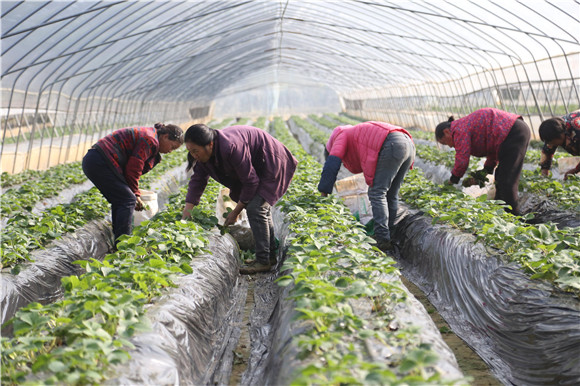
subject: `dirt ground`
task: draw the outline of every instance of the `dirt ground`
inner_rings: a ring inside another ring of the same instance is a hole
[[[234,351],[234,362],[229,384],[233,386],[241,384],[241,379],[244,372],[247,368],[249,359],[251,354],[251,343],[249,330],[250,320],[250,316],[255,304],[254,299],[254,294],[255,282],[250,275],[249,277],[248,288],[245,307],[244,308],[244,313],[241,324],[241,334],[236,348]]]
[[[453,333],[449,326],[436,310],[421,290],[401,275],[402,282],[409,290],[423,305],[440,331],[443,338],[446,343],[454,353],[458,363],[465,376],[472,377],[471,385],[476,386],[498,386],[503,385],[492,374],[483,360],[462,340]],[[251,344],[249,330],[250,320],[250,316],[255,304],[254,299],[255,280],[249,279],[248,288],[243,318],[241,322],[241,334],[236,348],[234,354],[234,362],[231,376],[229,384],[233,386],[241,384],[241,378],[244,372],[247,368],[251,352]]]
[[[470,384],[474,386],[496,386],[503,385],[492,374],[486,364],[464,341],[454,334],[449,326],[436,310],[422,291],[405,277],[401,276],[402,282],[409,290],[423,305],[440,331],[443,339],[455,355],[460,368],[463,372],[465,376],[471,377],[473,381]]]

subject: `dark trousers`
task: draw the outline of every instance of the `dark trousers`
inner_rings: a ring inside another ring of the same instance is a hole
[[[522,120],[518,118],[512,127],[508,135],[499,147],[498,156],[498,166],[495,172],[495,178],[496,192],[495,199],[504,201],[512,207],[511,213],[519,215],[518,190],[519,181],[527,148],[530,140],[531,132],[527,124]]]
[[[256,260],[261,263],[267,263],[272,260],[272,264],[276,258],[276,247],[274,230],[270,204],[257,194],[246,206],[246,212],[255,243],[255,248]]]
[[[111,168],[98,150],[90,149],[83,159],[82,164],[83,171],[88,178],[104,196],[107,201],[111,204],[112,210],[112,218],[113,230],[115,241],[123,234],[131,234],[133,217],[136,201],[136,197],[125,181],[122,181],[120,178]]]

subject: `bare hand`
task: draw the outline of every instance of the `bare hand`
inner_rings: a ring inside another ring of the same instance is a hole
[[[546,177],[548,177],[550,173],[550,170],[548,169],[541,169],[541,174]]]
[[[140,196],[136,196],[136,200],[135,209],[137,211],[143,211],[145,206],[144,202],[142,201]]]
[[[194,205],[186,202],[185,207],[182,212],[182,218],[183,220],[188,219],[191,217],[191,211],[194,207]]]
[[[224,222],[224,226],[227,226],[235,224],[237,222],[239,214],[235,213],[235,211],[230,211]]]

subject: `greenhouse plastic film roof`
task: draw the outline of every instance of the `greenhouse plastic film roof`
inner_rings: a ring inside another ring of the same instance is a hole
[[[6,136],[27,139],[25,133],[49,125],[57,127],[106,127],[163,121],[183,122],[217,116],[300,113],[319,111],[386,110],[385,105],[399,114],[381,117],[401,125],[431,126],[433,120],[395,122],[401,111],[414,112],[427,110],[450,111],[458,105],[462,113],[487,104],[524,114],[554,115],[561,106],[566,112],[579,106],[580,3],[576,1],[286,1],[46,1],[2,2],[2,100],[3,146]]]

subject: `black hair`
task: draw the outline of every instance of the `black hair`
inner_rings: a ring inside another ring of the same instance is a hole
[[[172,141],[178,142],[182,145],[184,141],[183,134],[183,130],[178,126],[171,124],[155,123],[154,127],[157,131],[158,135],[164,134],[168,134],[168,139]]]
[[[556,118],[551,118],[543,121],[539,127],[539,135],[541,140],[546,143],[558,138],[565,132],[565,123],[563,119],[558,117],[554,117]]]
[[[325,160],[327,160],[329,156],[329,152],[327,148],[325,146],[324,153]]]
[[[204,124],[194,124],[188,128],[185,134],[184,142],[188,142],[193,143],[199,146],[205,146],[214,141],[217,135],[217,131],[211,128]],[[195,159],[189,152],[187,156],[188,164],[186,170],[190,170],[195,164]]]
[[[454,117],[450,116],[447,121],[442,122],[437,125],[435,130],[435,134],[436,140],[437,140],[441,139],[444,135],[444,130],[451,127],[451,122],[454,121]]]

